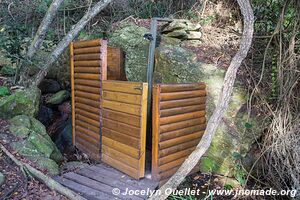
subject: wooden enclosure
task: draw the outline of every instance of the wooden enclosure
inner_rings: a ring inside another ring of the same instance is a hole
[[[157,181],[165,182],[177,171],[180,166],[195,148],[202,136],[206,127],[205,110],[206,95],[205,84],[203,83],[195,83],[191,84],[158,84],[153,87],[153,94],[152,131],[152,178]]]
[[[152,180],[164,182],[173,175],[184,161],[195,148],[201,138],[206,126],[205,111],[206,92],[204,83],[174,84],[157,84],[153,86],[152,103],[152,127],[146,127],[147,119],[147,109],[148,87],[147,83],[126,81],[124,66],[124,56],[121,49],[113,47],[108,47],[106,40],[93,40],[89,41],[73,42],[70,46],[72,98],[72,110],[73,144],[88,155],[97,160],[105,163],[136,179],[140,179],[145,176],[146,159],[152,160]],[[146,158],[146,135],[152,128],[152,135],[152,157]]]

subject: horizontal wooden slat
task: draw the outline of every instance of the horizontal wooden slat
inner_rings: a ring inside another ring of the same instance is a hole
[[[85,111],[94,113],[95,114],[100,115],[100,107],[99,109],[85,104],[79,103],[75,103],[75,112],[77,108],[78,108]]]
[[[108,118],[103,118],[103,127],[119,132],[125,134],[127,134],[136,138],[140,138],[140,128],[135,127],[121,122],[118,122],[114,120],[106,119]]]
[[[103,81],[103,90],[106,91],[110,91],[121,92],[133,94],[142,94],[142,83],[131,82],[119,81],[112,81],[107,80]]]
[[[105,154],[103,154],[102,160],[108,164],[121,171],[127,174],[132,177],[137,178],[135,179],[139,179],[140,177],[138,170],[137,170],[133,168],[128,165],[126,165],[121,162],[110,157]]]
[[[96,126],[94,127],[100,128],[100,122],[84,116],[77,113],[75,115],[75,119],[77,119],[85,122],[90,124],[91,125]]]
[[[184,121],[171,124],[162,125],[160,128],[161,133],[163,133],[184,128],[193,126],[202,124],[206,122],[206,121],[205,117],[201,117],[201,118],[192,119]]]
[[[101,46],[95,46],[97,47],[92,47],[82,48],[74,49],[74,55],[83,54],[87,54],[100,53]]]
[[[175,160],[179,158],[185,157],[189,155],[195,150],[196,146],[194,146],[185,150],[176,152],[177,153],[171,154],[169,155],[159,159],[159,165],[163,165],[170,162]]]
[[[90,156],[92,158],[96,160],[100,160],[100,149],[96,147],[95,146],[90,144],[81,138],[76,138],[75,145],[75,146],[83,152]]]
[[[100,109],[100,102],[98,101],[93,100],[80,97],[76,97],[75,95],[75,102],[77,103],[86,104],[93,107]]]
[[[172,108],[159,111],[161,112],[160,115],[161,117],[165,117],[181,114],[192,112],[198,111],[205,110],[205,104],[202,104],[198,105],[188,106]]]
[[[204,90],[206,87],[205,83],[200,83],[194,84],[196,83],[191,83],[189,84],[161,84],[161,91],[162,93],[173,92],[187,91],[194,90]]]
[[[177,115],[166,117],[161,117],[160,119],[160,123],[161,125],[173,123],[183,121],[190,119],[193,119],[203,117],[205,116],[205,111],[199,111],[195,112],[191,112],[183,114]]]
[[[77,41],[73,42],[73,46],[75,49],[87,47],[100,46],[101,44],[101,40],[99,39],[94,39],[96,40],[81,41]]]
[[[163,165],[160,165],[159,168],[160,172],[163,172],[171,169],[175,167],[181,166],[181,165],[186,159],[186,157],[181,157],[183,158],[180,158],[171,162],[167,163]]]
[[[102,152],[107,155],[113,158],[118,160],[119,161],[136,169],[138,169],[139,163],[140,162],[136,159],[127,155],[124,153],[113,149],[108,146],[104,145],[102,145]]]
[[[206,127],[206,124],[200,124],[202,125],[197,125],[181,129],[173,131],[167,132],[160,134],[159,139],[160,137],[160,141],[170,140],[171,139],[179,137],[190,134],[196,132],[203,131],[203,133]]]
[[[105,108],[117,111],[134,115],[139,116],[141,115],[141,107],[139,106],[125,103],[117,102],[113,101],[103,100],[103,108]]]
[[[136,138],[132,137],[128,135],[123,134],[116,131],[110,130],[112,129],[108,129],[104,127],[103,126],[102,131],[103,136],[104,136],[117,141],[124,144],[129,145],[137,149],[141,148],[140,147],[140,140]],[[123,150],[126,151],[126,149]]]
[[[87,127],[82,127],[78,124],[77,126],[76,124],[76,130],[77,130],[83,134],[88,135],[94,139],[94,140],[98,141],[99,144],[100,138],[100,129],[96,129],[99,131],[97,132],[95,132],[86,128]]]
[[[121,113],[119,112],[103,108],[102,113],[103,117],[109,119],[114,120],[120,122],[122,122],[126,124],[132,125],[136,127],[140,127],[140,123],[141,123],[140,117],[133,115],[125,113]]]
[[[183,136],[168,140],[161,142],[159,144],[160,149],[163,149],[174,146],[190,141],[196,139],[201,138],[201,137],[203,134],[203,132],[195,132],[197,133],[193,133],[188,135]]]
[[[83,79],[96,80],[100,80],[101,75],[99,74],[91,74],[83,73],[85,74],[81,73],[75,73],[75,76],[74,74],[75,79]]]
[[[76,124],[76,127],[79,126],[83,128],[91,131],[95,133],[100,133],[100,128],[98,128],[94,126],[84,122],[77,119],[75,120]]]
[[[161,180],[163,180],[169,178],[177,171],[180,166],[176,166],[178,167],[175,167],[167,171],[165,171],[159,174]]]
[[[93,113],[82,110],[78,108],[77,110],[76,108],[76,114],[79,114],[86,117],[96,121],[100,122],[100,115],[97,115]]]
[[[121,102],[126,103],[137,105],[141,105],[141,95],[129,94],[121,92],[103,91],[103,99],[106,100]]]
[[[193,91],[185,91],[179,92],[165,93],[161,93],[160,96],[160,100],[162,101],[166,101],[182,99],[192,98],[199,97],[204,97],[206,95],[206,91],[204,90],[197,90]]]
[[[98,101],[99,103],[100,99],[100,94],[94,94],[86,92],[81,91],[77,91],[76,89],[75,94],[76,98],[77,96],[80,97],[93,100],[96,101]]]
[[[75,86],[75,90],[86,92],[92,93],[95,94],[99,94],[100,96],[100,88],[88,86],[85,86],[76,84]]]
[[[111,148],[115,149],[115,150],[123,152],[123,153],[132,157],[136,159],[139,159],[140,157],[140,151],[138,149],[134,148],[130,145],[128,145],[121,143],[117,141],[104,136],[102,138],[102,144],[110,147]]]
[[[100,74],[100,68],[96,67],[76,67],[74,70],[75,73],[87,73],[96,74]],[[97,85],[98,87],[100,86],[98,85]]]
[[[100,60],[100,55],[102,54],[98,53],[93,53],[91,54],[84,54],[74,55],[74,60],[77,61],[85,61],[96,60]]]
[[[96,73],[100,72],[100,68],[99,68],[101,64],[101,60],[93,60],[89,61],[75,61],[74,64],[75,68],[75,72],[76,72],[76,68],[81,67],[95,67],[97,69],[98,67],[98,71]]]
[[[196,146],[200,140],[201,139],[197,139],[184,143],[174,146],[171,147],[166,149],[160,150],[159,153],[160,158],[162,158],[163,157],[177,152],[180,151]]]
[[[96,147],[100,148],[100,136],[98,140],[95,139],[95,138],[88,136],[90,135],[85,134],[78,130],[76,130],[75,133],[76,133],[76,137],[78,137],[82,138],[82,139],[87,141],[88,142],[89,142]]]
[[[84,85],[96,87],[99,87],[100,89],[100,80],[94,80],[80,79],[76,79],[74,80],[75,84]]]
[[[174,108],[183,106],[187,106],[203,104],[206,102],[206,98],[204,97],[198,97],[196,98],[182,99],[178,100],[166,101],[160,103],[160,107],[163,111],[163,109]]]

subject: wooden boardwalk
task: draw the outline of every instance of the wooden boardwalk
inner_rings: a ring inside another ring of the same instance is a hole
[[[129,199],[136,200],[147,199],[147,195],[123,195],[127,190],[136,191],[145,191],[149,190],[153,191],[158,185],[158,183],[152,181],[152,180],[145,178],[138,180],[136,180],[109,166],[105,164],[101,163],[101,164],[86,167],[75,172],[69,172],[58,177],[53,178],[63,185],[78,193],[84,197],[89,200],[101,200],[124,199]],[[117,193],[120,192],[120,195],[114,195],[113,192]]]

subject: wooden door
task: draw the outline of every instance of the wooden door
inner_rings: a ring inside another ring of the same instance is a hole
[[[102,113],[103,118],[102,137],[102,161],[123,172],[134,178],[138,179],[144,177],[145,169],[145,154],[146,132],[147,93],[147,84],[145,83],[118,81],[103,81],[103,109]]]
[[[107,42],[104,40],[97,40],[83,41],[71,43],[70,48],[71,79],[72,97],[72,120],[73,144],[78,148],[96,160],[100,160],[100,142],[101,112],[101,103],[102,83],[107,77],[107,65],[106,61],[107,57]]]
[[[205,84],[203,83],[194,83],[192,84],[158,84],[153,87],[153,92],[152,135],[152,178],[162,184],[168,180],[177,170],[194,149],[199,142],[203,134],[206,127],[205,110],[206,95]]]

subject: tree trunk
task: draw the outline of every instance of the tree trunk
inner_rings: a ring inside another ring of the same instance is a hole
[[[42,80],[44,79],[48,72],[51,66],[59,57],[68,46],[70,43],[86,25],[90,20],[94,17],[112,1],[113,0],[101,0],[83,16],[79,22],[75,25],[72,28],[67,34],[59,43],[49,56],[49,58],[45,61],[45,65],[44,66],[35,77],[34,81],[33,79],[33,84],[38,85],[39,85]]]
[[[41,46],[48,30],[50,26],[60,7],[64,0],[53,0],[53,1],[50,6],[39,27],[33,41],[32,42],[28,50],[27,55],[27,56],[30,60],[36,52]]]
[[[209,148],[215,133],[228,106],[232,93],[237,71],[240,66],[242,62],[246,57],[252,43],[254,18],[252,9],[249,0],[237,0],[244,18],[244,28],[242,37],[240,47],[238,51],[232,60],[228,69],[226,73],[220,97],[219,98],[217,106],[208,122],[207,127],[203,136],[196,148],[192,153],[185,161],[174,175],[169,179],[167,183],[163,185],[160,189],[161,192],[159,196],[153,196],[149,199],[155,200],[163,200],[167,198],[166,191],[170,189],[175,190],[188,174],[196,165],[204,154]]]

